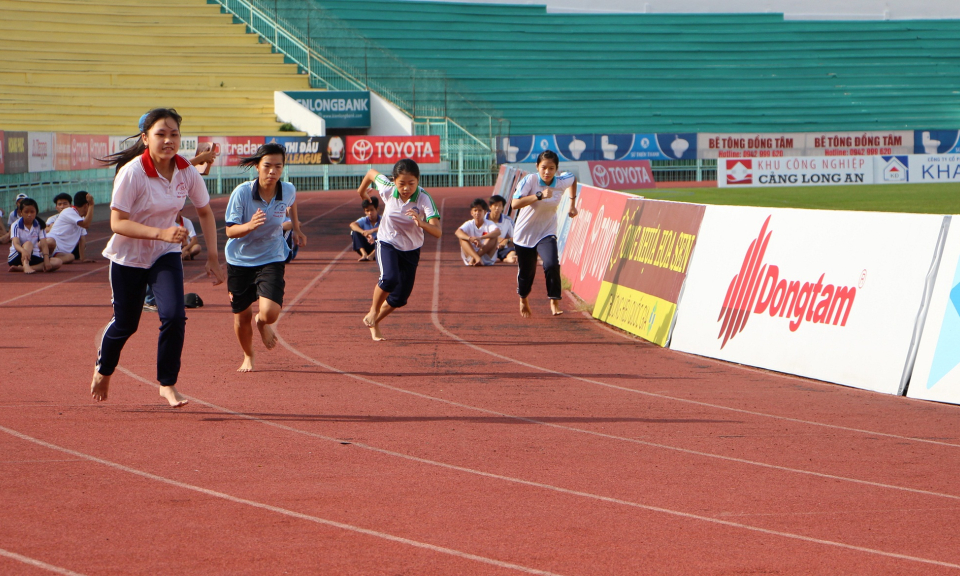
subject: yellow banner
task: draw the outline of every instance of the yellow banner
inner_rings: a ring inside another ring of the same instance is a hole
[[[624,286],[617,285],[604,281],[601,286],[593,312],[594,317],[661,346],[665,345],[676,308],[676,304]]]

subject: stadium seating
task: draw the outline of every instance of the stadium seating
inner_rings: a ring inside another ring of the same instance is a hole
[[[175,107],[184,118],[183,133],[195,135],[271,135],[279,133],[273,105],[273,90],[309,89],[309,80],[253,35],[204,0],[164,0],[160,3],[131,0],[0,0],[0,130],[29,130],[118,135],[136,133],[136,120],[148,109],[160,106]]]
[[[678,15],[650,14],[548,14],[543,6],[376,0],[278,0],[279,11],[289,18],[311,6],[325,18],[334,18],[420,69],[439,69],[498,110],[511,121],[510,133],[679,132],[743,132],[900,129],[960,126],[960,20],[899,21],[785,21],[781,14]],[[329,38],[330,51],[336,51],[337,38]]]

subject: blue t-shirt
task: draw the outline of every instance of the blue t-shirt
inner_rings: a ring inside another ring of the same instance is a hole
[[[258,208],[266,214],[265,223],[242,238],[228,238],[225,249],[226,260],[230,265],[252,267],[286,260],[290,249],[285,241],[282,226],[287,217],[286,210],[295,202],[296,192],[294,185],[287,182],[279,182],[276,194],[270,202],[264,202],[259,193],[258,179],[239,185],[232,193],[227,206],[225,218],[227,226],[245,224],[251,220]]]
[[[380,224],[380,220],[379,216],[376,223],[370,221],[367,216],[364,216],[355,221],[355,222],[363,231],[370,230],[374,228],[378,228]],[[377,234],[375,231],[372,236],[375,242],[377,238]]]

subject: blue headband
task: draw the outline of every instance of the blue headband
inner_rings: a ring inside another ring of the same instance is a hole
[[[139,120],[138,126],[141,133],[144,132],[144,124],[146,120],[149,113],[144,113]]]

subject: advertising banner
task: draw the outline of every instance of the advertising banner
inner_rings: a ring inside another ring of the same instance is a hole
[[[593,160],[652,160],[697,159],[697,133],[684,133],[654,134],[647,134],[622,134],[596,135],[596,155]]]
[[[5,152],[5,144],[4,131],[0,131],[0,174],[5,174],[5,164],[4,160]]]
[[[817,185],[868,184],[874,183],[874,157],[792,157],[765,159],[755,158],[722,159],[717,162],[718,187],[813,186]]]
[[[198,143],[212,143],[218,145],[220,149],[220,154],[214,164],[216,166],[238,166],[241,158],[254,155],[259,147],[265,143],[265,137],[238,137],[234,136],[218,137],[208,137],[202,136],[198,138]]]
[[[945,242],[919,343],[915,364],[907,391],[907,396],[912,398],[960,404],[960,325],[960,221],[953,216]]]
[[[651,165],[649,160],[635,160],[633,161],[592,161],[588,163],[593,184],[601,188],[620,191],[655,188],[655,182],[653,177]]]
[[[960,131],[956,130],[918,130],[914,132],[914,144],[913,153],[919,155],[960,154]]]
[[[111,155],[126,149],[136,144],[137,138],[130,138],[126,136],[110,136],[108,139],[108,155]]]
[[[90,162],[89,169],[96,169],[103,168],[106,166],[100,161],[109,155],[109,136],[91,135],[89,138]]]
[[[19,131],[5,131],[3,135],[4,139],[5,165],[5,174],[23,173],[27,172],[29,168],[28,155],[28,133]]]
[[[561,161],[569,161],[592,160],[596,159],[595,138],[593,134],[584,134],[580,135],[542,135],[505,137],[501,139],[498,154],[498,163],[535,163],[538,156],[543,151],[550,150],[558,154]]]
[[[896,395],[899,390],[924,292],[925,282],[937,245],[944,217],[933,215],[823,211],[720,206],[707,206],[686,280],[670,345],[671,349]]]
[[[629,199],[626,204],[613,250],[608,260],[593,313],[594,317],[661,346],[666,346],[691,257],[694,250],[705,210],[704,205],[637,199]]]
[[[286,165],[306,165],[339,164],[345,162],[345,144],[343,138],[339,136],[327,136],[323,137],[271,137],[268,142],[274,142],[283,146],[286,152]]]
[[[834,132],[812,133],[744,133],[700,133],[697,139],[699,158],[765,158],[825,156],[860,156],[910,154],[914,148],[914,131],[893,131],[889,132]]]
[[[55,170],[56,166],[56,133],[50,132],[28,132],[28,168],[29,172],[42,172]]]
[[[346,156],[348,164],[392,164],[403,158],[412,159],[418,163],[440,163],[440,136],[346,136]]]
[[[68,134],[56,133],[56,148],[55,169],[59,171],[67,171],[72,170],[71,135]]]
[[[941,154],[939,155],[912,155],[908,157],[897,157],[903,159],[908,159],[909,171],[909,182],[925,182],[929,183],[946,182],[960,182],[960,154]]]
[[[90,145],[90,135],[70,135],[71,142],[70,146],[71,152],[71,170],[83,170],[90,169],[94,164],[93,157]]]
[[[626,202],[634,196],[581,184],[577,200],[578,215],[570,223],[560,260],[561,272],[571,281],[571,290],[585,301],[591,303],[595,302],[619,229]],[[565,216],[569,211],[569,200],[560,204]],[[558,228],[563,226],[558,218]]]
[[[199,139],[197,136],[182,136],[178,154],[187,158],[192,158],[196,155]]]
[[[370,91],[333,91],[319,90],[317,91],[287,91],[286,94],[306,108],[324,119],[327,129],[354,128],[367,128],[371,127],[370,112]]]

